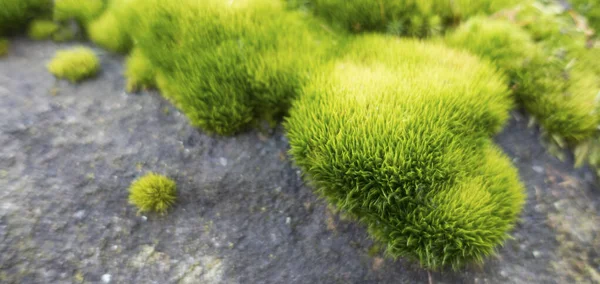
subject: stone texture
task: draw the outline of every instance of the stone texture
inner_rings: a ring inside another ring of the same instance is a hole
[[[156,93],[125,94],[122,73],[123,58],[97,50],[101,57],[103,70],[99,77],[76,85],[54,79],[44,68],[56,51],[69,45],[13,39],[9,56],[0,59],[0,283],[428,283],[587,283],[600,282],[600,191],[589,169],[573,169],[571,160],[562,162],[547,154],[539,141],[538,130],[527,127],[527,118],[518,111],[497,141],[512,158],[528,188],[527,205],[510,241],[482,266],[470,266],[459,272],[447,270],[430,273],[407,261],[386,259],[369,240],[364,227],[333,212],[306,185],[286,154],[288,145],[281,129],[268,133],[253,131],[227,138],[206,135],[189,125],[186,118]],[[127,201],[127,188],[131,181],[149,171],[153,171],[173,177],[178,183],[178,204],[166,215],[139,215]]]

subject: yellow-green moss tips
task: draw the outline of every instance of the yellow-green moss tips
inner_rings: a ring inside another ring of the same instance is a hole
[[[134,181],[129,188],[129,203],[136,206],[140,212],[144,212],[151,211],[163,214],[176,202],[176,184],[174,181],[167,177],[153,173],[150,173]]]
[[[52,61],[47,65],[48,71],[57,77],[57,78],[66,79],[74,83],[82,80],[88,78],[95,76],[98,72],[100,68],[100,63],[98,58],[94,52],[90,49],[85,47],[77,47],[69,50],[58,51]]]
[[[101,0],[55,0],[53,13],[54,20],[62,22],[71,20],[75,20],[82,28],[87,28],[88,24],[102,13],[105,8],[105,1]]]
[[[0,57],[4,56],[8,54],[9,45],[9,41],[5,39],[0,38]]]
[[[342,210],[351,214],[368,226],[371,235],[386,246],[386,255],[393,257],[407,257],[430,269],[445,266],[459,267],[470,262],[480,262],[506,240],[524,204],[524,189],[510,160],[493,144],[490,137],[501,129],[513,104],[504,76],[492,66],[465,52],[458,52],[440,45],[389,37],[361,36],[345,48],[345,55],[322,72],[304,88],[303,92],[293,105],[285,123],[294,161],[304,172],[319,194]]]
[[[35,20],[29,25],[28,36],[31,38],[37,40],[43,40],[52,38],[55,33],[60,29],[59,25],[52,21],[48,20]]]
[[[161,75],[160,92],[183,111],[194,125],[200,127],[205,131],[225,135],[230,135],[257,124],[262,121],[274,122],[284,114],[301,86],[316,68],[322,58],[323,54],[335,36],[330,34],[325,35],[325,30],[304,14],[293,11],[287,11],[279,0],[249,0],[228,2],[219,0],[196,1],[192,0],[171,1],[145,0],[136,1],[131,30],[135,31],[133,37],[137,46]]]
[[[134,49],[127,58],[125,72],[125,76],[127,80],[126,87],[126,92],[134,92],[139,90],[144,89],[154,88],[156,85],[155,81],[156,75],[155,71],[150,62],[145,55],[143,55],[139,49]]]
[[[90,24],[88,28],[88,33],[91,40],[100,46],[113,52],[122,53],[127,53],[133,44],[125,24],[124,24],[129,16],[126,12],[128,11],[128,4],[132,1],[126,0],[114,0],[109,2],[109,6],[104,13],[92,22]]]

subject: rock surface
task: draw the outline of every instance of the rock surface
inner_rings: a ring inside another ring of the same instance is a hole
[[[97,50],[101,57],[103,70],[99,77],[75,86],[55,79],[44,68],[56,51],[69,45],[13,39],[9,57],[0,58],[0,283],[445,283],[600,283],[600,189],[589,169],[573,169],[571,161],[562,162],[549,155],[542,147],[537,129],[527,127],[527,118],[518,111],[497,141],[513,159],[528,190],[527,205],[511,239],[481,266],[472,265],[459,272],[447,270],[430,273],[407,261],[386,259],[368,237],[364,227],[335,213],[312,193],[286,154],[288,145],[281,129],[269,134],[252,131],[228,138],[209,136],[190,126],[185,117],[156,93],[128,94],[124,92],[122,58]],[[166,215],[140,215],[127,201],[129,183],[150,170],[173,177],[178,183],[178,204]]]

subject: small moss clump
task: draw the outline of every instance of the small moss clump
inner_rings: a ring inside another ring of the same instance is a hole
[[[57,77],[67,79],[74,83],[93,76],[97,74],[100,68],[99,60],[95,53],[91,49],[84,47],[79,47],[68,50],[58,51],[52,61],[47,66],[50,73],[51,73]]]
[[[0,3],[0,35],[6,35],[24,31],[27,27],[29,22],[34,19],[47,17],[51,14],[53,2],[52,0],[2,0]]]
[[[9,41],[5,39],[1,38],[0,39],[0,57],[8,54],[9,45]]]
[[[140,212],[153,211],[163,214],[176,202],[176,183],[167,177],[153,173],[149,173],[133,182],[129,189],[129,203],[136,206]]]
[[[29,25],[28,36],[31,38],[37,40],[43,40],[52,38],[55,33],[60,29],[60,26],[54,22],[49,20],[35,20]]]
[[[143,55],[139,49],[134,49],[127,58],[126,65],[125,76],[127,80],[126,88],[127,92],[133,92],[137,91],[141,89],[145,89],[154,88],[156,85],[155,81],[156,75],[155,71],[150,62],[145,55]]]
[[[209,132],[225,135],[232,134],[263,121],[274,123],[286,112],[292,100],[319,62],[334,37],[317,24],[309,17],[294,11],[286,11],[279,0],[249,0],[228,2],[219,0],[196,1],[188,0],[175,2],[171,1],[145,0],[134,2],[130,28],[136,45],[161,75],[159,87],[162,93],[185,113],[193,124]]]
[[[457,1],[439,0],[416,1],[410,0],[312,0],[308,6],[312,6],[316,14],[345,29],[356,32],[369,31],[389,32],[395,34],[421,37],[439,33],[447,27],[455,26],[468,17],[479,14],[489,14],[528,0],[461,0]]]
[[[386,255],[393,257],[407,257],[430,269],[445,266],[459,267],[470,262],[480,262],[508,237],[508,232],[514,225],[524,203],[524,189],[510,160],[493,144],[490,137],[501,129],[513,104],[504,76],[492,66],[467,53],[451,50],[442,45],[370,35],[359,37],[345,48],[343,56],[318,74],[305,88],[293,105],[285,124],[293,158],[322,196],[343,211],[349,213],[367,225],[371,236],[386,246]]]

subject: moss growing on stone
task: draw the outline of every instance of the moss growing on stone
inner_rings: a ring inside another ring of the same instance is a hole
[[[54,20],[62,22],[74,20],[83,28],[86,29],[89,24],[102,13],[105,8],[106,4],[104,0],[55,0],[53,13]]]
[[[552,134],[571,141],[581,141],[593,135],[600,121],[596,111],[597,107],[596,96],[600,90],[596,75],[593,71],[588,68],[586,62],[576,61],[574,48],[555,48],[562,40],[544,32],[537,33],[536,37],[543,41],[535,41],[526,30],[508,21],[478,18],[471,20],[446,37],[446,41],[449,45],[463,48],[492,61],[510,76],[512,83],[512,88],[518,99],[529,113],[536,117],[545,130]],[[564,54],[557,54],[561,49]],[[553,28],[545,26],[548,30]]]
[[[46,17],[50,15],[52,11],[52,0],[2,0],[0,3],[0,35],[5,35],[23,31],[27,28],[29,22],[35,18]]]
[[[28,31],[28,36],[33,39],[38,40],[43,40],[52,38],[55,33],[60,29],[59,25],[52,21],[48,20],[34,20],[30,25]]]
[[[136,206],[140,212],[144,212],[151,211],[163,214],[176,202],[176,184],[174,181],[167,177],[153,173],[149,173],[133,182],[129,189],[129,203]]]
[[[468,17],[479,14],[489,14],[528,0],[461,0],[457,1],[439,0],[418,1],[412,0],[312,0],[311,4],[316,14],[345,29],[356,32],[367,31],[378,31],[383,32],[387,31],[396,34],[414,36],[426,36],[438,33],[447,27],[454,26]]]
[[[508,237],[508,232],[513,226],[524,202],[524,189],[511,162],[492,143],[490,137],[501,129],[513,104],[504,76],[493,67],[466,53],[454,51],[441,45],[376,36],[361,36],[345,48],[344,56],[329,66],[304,88],[301,96],[294,103],[285,124],[293,157],[322,196],[342,210],[356,217],[368,226],[371,236],[386,245],[386,254],[392,257],[405,257],[418,261],[423,267],[434,268],[447,265],[457,268],[468,262],[480,262]]]
[[[250,0],[229,2],[217,0],[198,1],[186,0],[177,2],[151,0],[136,2],[132,13],[131,28],[136,45],[162,75],[160,87],[163,94],[183,111],[194,125],[207,131],[225,135],[237,132],[262,120],[274,122],[287,110],[292,100],[322,57],[323,51],[330,43],[332,35],[324,36],[325,30],[300,13],[285,11],[281,2],[272,0]]]
[[[93,76],[97,74],[100,68],[99,60],[96,55],[91,49],[84,47],[78,47],[68,50],[58,51],[52,61],[47,66],[50,73],[56,76],[56,77],[66,79],[74,83]]]
[[[137,91],[141,89],[145,89],[154,88],[156,85],[155,81],[156,75],[155,71],[150,62],[145,55],[143,55],[139,49],[134,49],[127,58],[126,65],[125,76],[127,80],[126,89],[129,92],[133,92]]]
[[[9,41],[6,39],[0,38],[0,57],[4,56],[8,54],[9,46]]]

